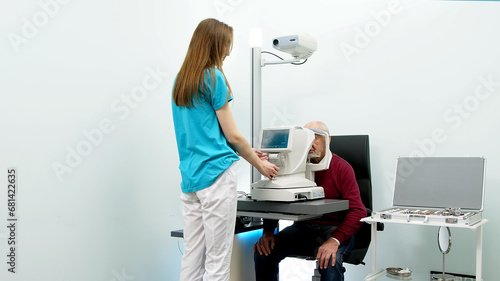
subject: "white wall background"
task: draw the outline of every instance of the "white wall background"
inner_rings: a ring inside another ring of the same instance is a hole
[[[17,261],[15,274],[8,273],[7,184],[4,179],[0,193],[0,238],[0,280],[82,280],[177,280],[180,266],[177,239],[170,238],[170,231],[182,228],[178,160],[170,110],[170,93],[173,79],[183,59],[193,30],[202,19],[212,16],[225,21],[236,29],[233,53],[226,59],[225,70],[235,94],[233,109],[241,132],[249,137],[250,111],[250,54],[248,38],[250,28],[262,27],[264,50],[273,51],[270,38],[300,31],[309,33],[318,39],[318,51],[302,66],[266,66],[263,71],[264,126],[299,124],[315,119],[327,122],[333,134],[370,134],[375,209],[390,207],[392,191],[390,176],[394,170],[397,157],[418,154],[429,156],[486,156],[488,160],[485,215],[490,221],[485,227],[484,280],[495,280],[500,247],[495,238],[500,229],[500,222],[495,216],[500,210],[495,198],[499,198],[500,142],[500,38],[498,34],[500,4],[496,2],[408,1],[404,0],[308,1],[193,0],[189,1],[131,0],[77,1],[57,0],[0,1],[0,176],[7,179],[7,168],[18,167],[17,218]],[[379,236],[379,267],[398,266],[420,271],[439,270],[442,256],[437,249],[435,228],[391,226]],[[475,233],[463,230],[452,231],[453,247],[447,258],[447,270],[474,274]],[[347,280],[361,280],[369,270],[368,266],[348,266]],[[310,271],[284,266],[291,272],[285,280],[309,280]],[[248,191],[248,165],[241,165],[240,190]]]

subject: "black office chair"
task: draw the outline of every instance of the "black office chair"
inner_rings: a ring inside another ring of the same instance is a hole
[[[367,215],[370,216],[373,208],[372,203],[372,190],[371,179],[370,160],[369,135],[340,135],[331,137],[330,150],[348,162],[353,168],[360,191],[362,201],[367,210]],[[364,224],[354,236],[355,242],[352,250],[343,262],[356,265],[361,264],[365,264],[363,261],[366,255],[371,239],[371,228],[369,224]],[[377,224],[377,230],[383,231],[383,224]]]
[[[330,150],[348,162],[353,168],[360,191],[362,201],[367,210],[367,215],[370,216],[372,212],[372,190],[371,179],[370,160],[369,135],[339,135],[337,136],[331,136]],[[348,256],[344,260],[344,262],[355,265],[362,264],[368,250],[371,240],[371,225],[364,223],[354,236],[355,238],[353,248]],[[315,260],[315,257],[297,256],[290,256],[297,258],[311,260]],[[377,223],[377,230],[383,231],[383,223]],[[319,274],[316,269],[313,281]]]
[[[360,191],[362,201],[367,210],[367,216],[370,216],[372,212],[372,192],[370,162],[369,135],[338,135],[336,136],[331,136],[330,150],[348,162],[353,168]],[[344,263],[348,263],[354,265],[365,264],[363,261],[368,250],[371,240],[371,225],[364,223],[354,236],[354,243],[353,248],[348,256],[344,258]],[[294,256],[292,257],[315,261],[315,257]],[[319,280],[320,276],[316,268],[312,280]],[[377,230],[381,232],[385,226],[381,223],[377,223]]]

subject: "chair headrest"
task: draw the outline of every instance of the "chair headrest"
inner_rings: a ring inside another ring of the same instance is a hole
[[[355,172],[357,179],[364,179],[362,178],[371,179],[370,164],[369,139],[369,135],[336,135],[331,137],[330,150],[348,162],[353,168]]]

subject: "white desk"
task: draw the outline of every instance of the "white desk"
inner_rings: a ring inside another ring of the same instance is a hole
[[[364,280],[377,280],[378,277],[382,275],[383,270],[376,270],[376,247],[377,239],[376,241],[377,229],[377,222],[388,224],[394,223],[399,224],[419,225],[430,226],[444,226],[452,228],[464,228],[469,229],[476,232],[476,280],[482,281],[482,257],[483,237],[482,228],[484,224],[489,221],[487,219],[483,219],[479,222],[471,226],[459,225],[448,224],[444,223],[425,223],[417,221],[406,222],[386,220],[378,218],[367,217],[360,220],[371,225],[371,273]]]

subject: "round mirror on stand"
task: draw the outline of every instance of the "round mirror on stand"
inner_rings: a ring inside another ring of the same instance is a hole
[[[450,227],[445,227],[441,226],[438,230],[438,237],[437,235],[438,245],[439,249],[443,255],[443,266],[442,275],[440,274],[435,275],[431,278],[434,280],[443,281],[455,281],[454,277],[449,275],[445,274],[445,255],[448,254],[451,248],[451,232],[449,228]]]

